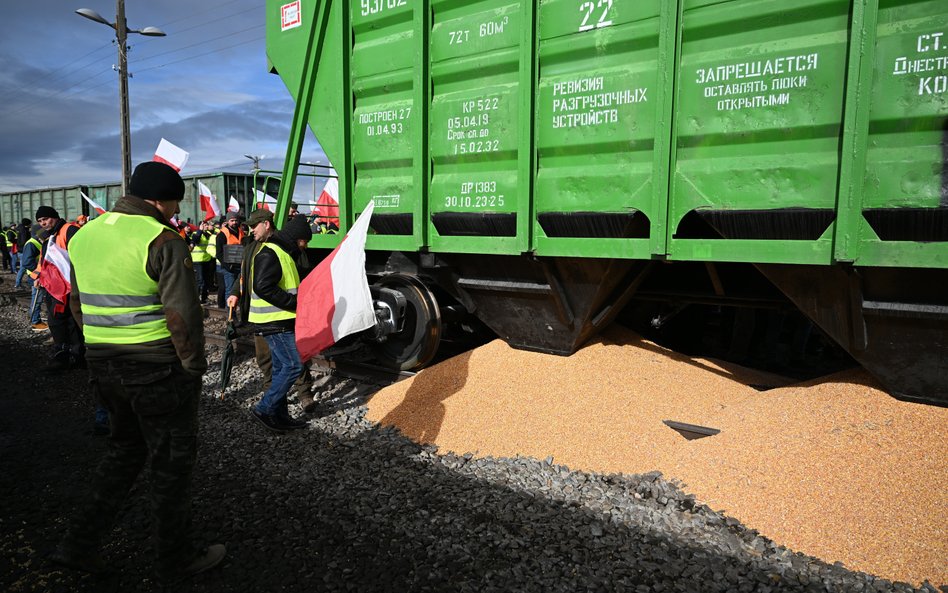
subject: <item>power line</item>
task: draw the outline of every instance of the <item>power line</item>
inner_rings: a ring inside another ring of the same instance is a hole
[[[66,88],[41,98],[6,114],[8,116],[13,116],[28,112],[43,102],[53,99],[74,88],[101,76],[113,71],[110,69],[101,72],[78,83],[76,83]],[[64,95],[62,98],[66,98],[77,94],[80,92],[87,92],[94,89],[111,83],[111,81],[107,81],[97,85],[83,89]]]
[[[159,53],[140,59],[134,60],[133,64],[136,64],[162,56],[172,54],[223,39],[235,36],[245,32],[261,28],[266,25],[261,24],[259,25],[255,25],[242,30],[208,39],[179,48]]]
[[[138,70],[137,72],[140,73],[187,61],[236,47],[264,40],[266,36],[261,36],[245,41],[192,56],[150,67]]]
[[[263,40],[264,36],[255,38],[192,56],[183,58],[162,64],[142,69],[137,71],[139,74],[146,71],[158,69],[175,64],[199,58],[208,55]],[[44,101],[54,98],[82,83],[78,83],[51,95],[44,97],[10,113],[8,115],[17,115],[28,112]],[[105,81],[94,86],[76,90],[63,96],[64,99],[78,94],[83,92],[87,92],[113,82],[111,81]],[[104,74],[111,72],[111,69],[100,73],[82,82],[87,82]]]
[[[71,70],[59,76],[52,77],[62,71],[94,54],[110,48],[114,45],[114,40],[112,40],[62,65],[0,95],[0,102],[6,103],[15,95],[27,90],[32,86],[36,87],[41,82],[47,81],[51,83],[67,78],[79,72],[88,68],[98,62],[99,58],[91,61],[87,64]],[[238,2],[243,2],[247,0],[230,0],[160,25],[162,27],[183,21],[190,20],[197,16],[208,13]],[[259,9],[259,5],[228,15],[218,18],[218,22],[232,17],[241,15],[251,11]],[[206,25],[202,23],[175,32],[176,34],[194,29]],[[156,39],[147,37],[143,41],[151,42]],[[141,60],[149,59],[155,56],[149,56]],[[73,85],[64,90],[77,86]]]
[[[183,21],[192,19],[193,17],[208,13],[222,7],[245,0],[230,0],[220,4],[212,6],[202,11],[183,17],[159,25],[159,27],[165,27],[168,25]],[[255,6],[254,8],[259,8]]]
[[[260,6],[255,6],[244,10],[215,19],[218,22],[253,11],[259,10]],[[176,35],[199,28],[208,26],[203,22],[197,24],[187,28],[174,30],[172,34]]]
[[[76,89],[82,85],[114,70],[114,67],[47,95],[6,114],[10,117],[31,111],[43,102],[61,96],[65,98],[89,91],[111,83],[111,80],[89,87]],[[136,64],[159,57],[179,52],[264,27],[260,24],[176,49],[159,53],[134,61]],[[259,36],[249,40],[153,66],[136,71],[140,73],[191,60],[262,40],[266,37]],[[52,75],[114,44],[114,40],[62,66],[34,81],[34,83]],[[166,23],[161,26],[192,19],[196,16],[207,13],[243,0],[230,0],[198,12]],[[60,80],[87,68],[95,64],[98,59],[82,66],[52,80]],[[259,9],[259,5],[216,19],[217,22],[255,10]],[[187,31],[207,25],[202,23],[177,32]],[[27,88],[23,87],[9,93],[5,98]],[[150,42],[155,40],[147,37],[142,40]]]
[[[41,75],[34,79],[23,84],[0,97],[0,101],[5,102],[15,94],[26,90],[30,85],[34,86],[70,66],[94,54],[111,47],[112,42],[108,43],[93,50],[53,70]],[[60,80],[87,68],[100,59],[99,57],[87,64],[62,75],[48,81],[52,82]]]

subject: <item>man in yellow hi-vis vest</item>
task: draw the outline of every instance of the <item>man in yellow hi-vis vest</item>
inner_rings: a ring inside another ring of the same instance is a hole
[[[212,255],[209,243],[213,237],[212,224],[208,221],[201,221],[197,231],[191,233],[189,240],[196,281],[201,303],[205,304],[208,299],[209,289],[215,268],[216,244]]]
[[[267,239],[252,260],[249,285],[251,289],[248,320],[255,325],[255,334],[263,336],[269,346],[272,360],[271,383],[259,402],[252,411],[253,416],[271,431],[278,432],[307,427],[307,422],[289,417],[287,398],[288,391],[301,375],[303,367],[295,342],[295,325],[297,290],[300,284],[300,277],[294,256],[302,250],[313,236],[305,217],[299,216],[287,222],[284,227]]]
[[[219,564],[227,551],[220,543],[200,551],[193,545],[190,532],[190,483],[196,456],[201,378],[207,367],[204,349],[203,317],[196,289],[191,255],[184,240],[169,225],[184,195],[184,182],[175,170],[160,162],[145,162],[136,167],[125,195],[112,210],[91,221],[71,240],[72,282],[71,309],[84,330],[88,366],[96,399],[108,409],[111,427],[108,451],[97,468],[89,497],[71,522],[67,534],[51,559],[61,564],[96,574],[108,570],[98,552],[125,498],[145,463],[150,461],[153,521],[156,543],[158,581],[169,585]]]

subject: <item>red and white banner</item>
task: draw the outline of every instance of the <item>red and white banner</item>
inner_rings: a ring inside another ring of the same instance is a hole
[[[200,208],[205,212],[205,216],[204,220],[209,220],[221,217],[221,211],[216,198],[211,191],[206,185],[199,181],[198,181]]]
[[[328,179],[317,201],[317,205],[316,209],[318,213],[317,222],[324,223],[332,223],[339,227],[339,210],[338,197],[339,193],[338,178],[333,177]],[[334,169],[329,174],[335,175]]]
[[[229,212],[239,212],[240,208],[240,204],[232,194],[229,199],[227,210]]]
[[[308,360],[347,335],[373,327],[376,323],[374,308],[365,270],[365,245],[369,222],[374,208],[374,202],[370,201],[342,242],[303,280],[298,290],[297,311],[295,326],[297,348],[303,361]]]
[[[80,195],[90,204],[97,214],[103,214],[107,211],[96,202],[90,198],[80,190]]]
[[[272,212],[276,211],[277,200],[268,194],[255,189],[256,209],[264,208]]]
[[[185,151],[168,141],[162,138],[156,150],[153,161],[161,162],[170,166],[179,172],[184,168],[189,158],[189,153]]]
[[[39,285],[46,289],[51,296],[61,303],[66,303],[68,295],[71,291],[70,277],[71,273],[71,262],[67,251],[56,243],[56,236],[48,238],[46,252],[38,281]]]

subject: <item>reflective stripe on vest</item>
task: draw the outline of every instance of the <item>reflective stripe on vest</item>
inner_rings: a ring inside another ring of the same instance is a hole
[[[191,251],[192,261],[200,263],[210,261],[214,258],[208,253],[209,239],[208,235],[204,234],[200,240],[195,244],[193,250]]]
[[[171,337],[158,294],[158,283],[146,274],[146,265],[149,245],[168,227],[147,216],[107,212],[86,224],[70,241],[69,250],[79,292],[85,341],[90,344],[141,344]]]
[[[251,287],[250,304],[248,319],[251,323],[259,324],[295,318],[297,313],[288,311],[275,306],[258,296],[253,289],[253,264],[256,258],[251,262],[250,281],[249,286]],[[291,294],[296,294],[300,283],[299,275],[294,261],[290,255],[279,246],[271,243],[265,243],[262,248],[269,248],[277,254],[281,267],[282,272],[278,287]]]

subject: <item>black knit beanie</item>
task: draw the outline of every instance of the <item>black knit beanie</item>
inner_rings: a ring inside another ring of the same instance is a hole
[[[35,214],[35,219],[46,218],[60,219],[59,212],[52,207],[43,205],[38,208]]]
[[[178,172],[166,164],[155,161],[148,161],[137,165],[131,177],[128,187],[128,193],[142,199],[159,201],[180,200],[184,199],[185,185]]]
[[[283,239],[293,243],[300,239],[306,240],[308,243],[312,238],[313,234],[310,226],[305,216],[294,216],[278,231],[278,235]]]

